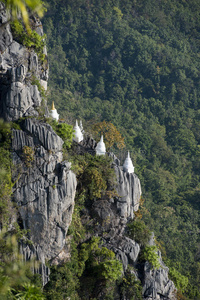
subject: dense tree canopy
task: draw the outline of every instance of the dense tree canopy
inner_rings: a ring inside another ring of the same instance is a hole
[[[112,122],[125,138],[126,147],[131,151],[137,174],[141,180],[145,206],[143,210],[143,220],[155,233],[158,240],[167,254],[168,265],[174,267],[184,276],[189,278],[189,288],[185,292],[190,299],[199,299],[196,292],[200,288],[198,280],[199,243],[200,173],[200,152],[199,148],[200,136],[200,87],[199,83],[200,57],[200,4],[198,0],[185,1],[129,0],[114,1],[80,0],[49,0],[49,10],[44,19],[45,29],[48,39],[48,49],[50,64],[49,99],[54,100],[62,117],[72,123],[77,118],[82,118],[86,127],[89,120],[94,122]]]

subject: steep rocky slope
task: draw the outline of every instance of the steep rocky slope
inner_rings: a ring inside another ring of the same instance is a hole
[[[36,258],[42,263],[39,270],[34,271],[42,273],[43,285],[47,282],[49,273],[48,269],[45,265],[45,260],[49,260],[55,258],[64,247],[66,234],[71,220],[73,211],[76,186],[76,177],[70,170],[70,164],[62,161],[62,149],[63,141],[52,129],[50,125],[43,123],[37,119],[30,118],[24,120],[21,124],[21,130],[13,130],[12,139],[12,146],[14,167],[13,180],[16,181],[13,192],[13,199],[17,204],[19,208],[19,215],[18,220],[23,228],[29,230],[29,237],[32,244],[21,245],[21,250],[24,255],[25,259]],[[37,117],[38,113],[37,109],[41,104],[42,98],[37,85],[31,85],[31,76],[34,76],[39,81],[39,85],[47,88],[48,68],[44,68],[44,64],[38,60],[38,56],[33,49],[28,49],[14,40],[11,31],[9,23],[5,25],[7,17],[4,11],[1,12],[1,28],[0,32],[1,40],[0,46],[1,52],[0,85],[0,116],[7,121],[14,121],[22,117]],[[43,34],[41,22],[34,17],[34,27],[39,35]]]
[[[37,85],[32,85],[31,76],[35,75],[41,86],[47,88],[48,68],[41,63],[33,49],[28,49],[14,40],[4,11],[1,11],[1,20],[2,25],[0,31],[1,66],[0,71],[0,116],[7,121],[14,121],[22,117],[26,117],[20,121],[20,129],[13,130],[12,143],[13,162],[14,164],[13,179],[16,183],[13,190],[13,200],[17,203],[19,212],[18,221],[22,228],[29,230],[29,238],[32,244],[21,244],[21,251],[27,260],[35,257],[41,262],[41,266],[34,271],[41,273],[44,285],[48,280],[49,270],[45,265],[45,260],[56,262],[59,255],[68,256],[68,251],[64,251],[67,232],[72,218],[77,181],[75,175],[70,169],[70,163],[62,160],[62,149],[63,141],[53,130],[51,126],[38,119],[38,108],[41,104],[42,98]],[[168,279],[168,270],[161,261],[161,267],[157,270],[152,270],[148,262],[138,268],[138,258],[140,251],[140,246],[133,240],[125,236],[126,225],[129,220],[134,218],[134,212],[138,210],[141,193],[140,181],[136,175],[127,173],[123,171],[117,158],[113,157],[113,165],[117,178],[116,190],[119,196],[110,199],[94,200],[92,205],[86,205],[84,213],[86,218],[90,218],[93,229],[93,234],[88,232],[87,240],[93,235],[101,237],[104,246],[113,251],[118,259],[122,261],[124,272],[130,263],[137,270],[136,275],[142,282],[144,299],[174,299],[174,283]],[[82,146],[86,152],[94,148],[95,142],[90,140],[92,147],[85,141]],[[34,19],[36,30],[42,35],[41,23],[36,19]],[[104,294],[99,294],[97,299],[103,299]]]
[[[90,219],[90,228],[92,228],[92,234],[88,233],[87,238],[88,239],[93,235],[101,237],[104,246],[113,251],[118,259],[122,262],[124,273],[127,269],[129,265],[134,268],[136,277],[142,282],[143,290],[143,299],[176,299],[175,294],[175,287],[173,282],[168,277],[168,272],[169,270],[162,261],[160,250],[158,253],[160,268],[156,269],[153,269],[149,262],[141,263],[139,257],[141,253],[141,246],[133,240],[127,237],[127,223],[133,219],[134,219],[134,212],[138,211],[141,194],[142,193],[139,179],[136,174],[124,172],[122,167],[120,166],[120,162],[113,154],[109,154],[112,158],[117,180],[116,185],[118,196],[110,199],[106,199],[96,200],[91,203],[86,203],[86,207],[83,214],[87,224],[89,217]],[[96,295],[98,299],[105,299],[105,294],[101,291]],[[149,245],[155,245],[154,238],[154,234],[149,242]],[[119,296],[119,294],[115,294],[115,299],[128,299]]]
[[[33,77],[39,80],[41,86],[45,89],[47,88],[48,71],[48,66],[46,62],[39,61],[38,56],[33,48],[28,49],[14,40],[11,31],[9,22],[7,23],[8,19],[3,9],[3,5],[1,4],[1,13],[0,48],[0,96],[1,94],[0,103],[0,116],[9,121],[17,120],[19,117],[30,116],[37,116],[38,114],[36,108],[40,106],[42,99],[40,96],[37,85],[32,85]],[[43,32],[41,23],[37,18],[33,18],[32,25],[37,33],[42,36]],[[46,50],[44,47],[44,53],[46,56]]]
[[[70,163],[62,161],[62,147],[63,141],[55,133],[49,125],[40,123],[35,119],[26,119],[22,126],[23,130],[14,130],[12,143],[13,155],[13,160],[15,165],[16,183],[14,187],[13,194],[14,201],[18,204],[19,208],[20,219],[24,229],[29,229],[30,233],[31,246],[22,244],[21,249],[25,258],[28,259],[35,257],[42,262],[42,270],[39,272],[42,273],[44,285],[48,280],[48,270],[45,266],[45,260],[50,260],[56,257],[63,248],[65,244],[65,239],[72,217],[76,187],[76,178],[70,169]],[[27,156],[24,161],[24,149],[33,151],[32,154],[31,161],[27,163]]]

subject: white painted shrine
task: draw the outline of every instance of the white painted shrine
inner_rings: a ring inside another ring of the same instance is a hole
[[[58,121],[59,119],[59,114],[58,114],[56,109],[54,105],[54,100],[52,103],[52,108],[50,112],[51,117],[56,120]]]
[[[79,143],[80,142],[83,140],[83,133],[82,133],[77,121],[76,119],[76,125],[75,123],[74,129],[75,133],[74,131],[74,136],[73,140]]]
[[[100,141],[98,142],[95,151],[96,149],[96,155],[105,155],[106,151],[106,149],[105,144],[103,140],[103,136],[102,134]]]
[[[134,167],[132,161],[130,157],[129,150],[128,153],[127,158],[126,158],[124,163],[123,166],[123,170],[126,172],[130,173],[134,173]]]
[[[80,122],[80,126],[79,126],[82,133],[83,135],[84,133],[84,131],[81,119]]]

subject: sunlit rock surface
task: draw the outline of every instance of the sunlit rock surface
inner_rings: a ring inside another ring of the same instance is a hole
[[[53,260],[63,249],[67,232],[72,219],[74,204],[74,200],[77,182],[74,173],[70,170],[71,164],[68,162],[62,162],[62,147],[63,141],[55,133],[49,125],[39,122],[34,119],[28,119],[23,122],[22,126],[23,130],[13,130],[13,138],[12,142],[14,167],[15,172],[13,178],[16,182],[13,191],[13,198],[19,208],[19,218],[23,228],[29,230],[29,235],[32,245],[21,245],[21,249],[26,258],[37,257],[42,263],[40,270],[42,273],[44,285],[48,280],[49,273],[45,265],[45,260]],[[24,148],[34,152],[28,156],[24,154]]]
[[[37,108],[41,105],[42,99],[38,88],[39,86],[47,87],[48,73],[48,64],[46,59],[42,62],[39,61],[38,56],[34,51],[25,47],[21,44],[14,40],[12,34],[9,22],[7,22],[8,18],[3,8],[4,7],[2,3],[0,3],[0,79],[0,117],[8,121],[13,121],[25,116],[37,116],[38,114]],[[38,34],[43,35],[43,32],[41,23],[38,19],[33,17],[32,23]],[[44,47],[43,53],[46,54],[46,50]],[[37,80],[38,84],[32,85]]]
[[[41,274],[44,285],[48,280],[49,274],[49,270],[45,265],[45,260],[51,260],[56,258],[63,250],[65,246],[65,240],[68,228],[71,222],[73,212],[76,187],[76,177],[70,169],[70,163],[62,161],[62,148],[63,142],[61,138],[52,130],[51,126],[32,117],[37,117],[42,102],[42,98],[39,89],[43,88],[47,89],[48,69],[47,60],[41,62],[34,50],[28,49],[13,39],[8,19],[4,10],[4,6],[0,3],[0,74],[0,117],[7,121],[15,121],[22,117],[29,117],[20,122],[21,130],[13,130],[12,135],[13,167],[13,181],[16,182],[13,191],[13,200],[18,206],[18,221],[21,227],[28,230],[28,237],[32,244],[21,243],[20,248],[25,260],[36,259],[42,263],[35,266],[34,271]],[[32,24],[39,35],[43,35],[41,23],[37,18],[32,17]],[[45,47],[43,53],[46,54]]]

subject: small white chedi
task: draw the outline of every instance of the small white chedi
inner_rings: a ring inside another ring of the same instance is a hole
[[[130,154],[128,150],[128,153],[127,158],[126,158],[124,163],[123,166],[123,170],[126,172],[130,173],[134,173],[134,167],[132,161],[130,157]]]
[[[103,136],[102,134],[100,141],[98,142],[95,151],[96,149],[96,155],[105,155],[106,151],[105,143],[103,141]]]
[[[80,142],[83,140],[83,134],[78,124],[77,119],[76,121],[76,125],[75,123],[74,129],[75,133],[74,131],[74,136],[73,140],[79,143]]]
[[[52,103],[52,108],[50,112],[51,117],[56,120],[58,121],[59,119],[59,114],[58,114],[56,109],[54,105],[54,100]]]
[[[84,131],[81,119],[80,122],[80,126],[79,126],[82,133],[83,135],[84,133]]]

